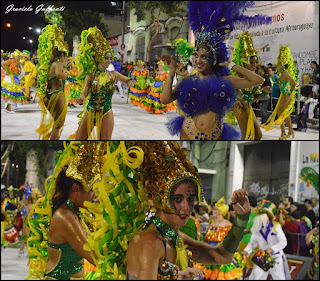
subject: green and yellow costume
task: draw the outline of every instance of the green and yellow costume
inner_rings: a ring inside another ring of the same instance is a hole
[[[68,54],[68,47],[63,38],[63,31],[55,24],[53,25],[48,25],[43,29],[38,41],[38,57],[37,72],[38,76],[37,81],[37,95],[39,98],[39,103],[41,107],[41,119],[39,128],[35,131],[39,134],[39,139],[47,140],[50,139],[52,133],[65,119],[67,111],[67,104],[65,104],[59,117],[55,121],[53,117],[54,109],[61,95],[64,95],[64,83],[61,89],[52,92],[48,92],[47,86],[49,81],[59,78],[55,77],[48,77],[48,73],[53,59],[53,51],[55,47],[60,51]],[[49,99],[47,108],[44,103],[45,96]],[[49,114],[48,113],[48,109],[50,109]]]
[[[295,110],[296,90],[298,87],[298,77],[297,73],[296,68],[293,63],[293,59],[288,45],[284,46],[280,45],[279,51],[279,55],[277,60],[276,65],[280,63],[284,66],[284,68],[279,75],[278,83],[280,88],[280,96],[276,105],[275,109],[269,117],[265,124],[261,125],[266,131],[272,130],[278,126],[283,124],[283,123],[290,115]],[[282,99],[285,94],[289,95],[291,99],[289,103],[283,112],[277,117],[278,113],[278,109]],[[295,89],[291,90],[291,81],[284,81],[282,76],[286,69],[292,77],[296,82]]]
[[[233,60],[232,60],[235,64],[240,66],[245,67],[245,64],[250,64],[250,58],[254,56],[258,59],[257,51],[254,49],[253,42],[252,38],[248,31],[245,31],[238,37],[236,42],[234,42],[235,46],[233,50]],[[259,94],[261,86],[265,82],[263,81],[260,85],[249,88],[241,89],[242,97],[238,97],[246,102],[249,109],[249,114],[247,122],[247,129],[245,133],[245,140],[255,140],[255,132],[254,121],[256,118],[253,109],[251,105],[254,99],[254,95]],[[235,123],[235,118],[232,111],[230,111],[227,116],[228,123]],[[236,75],[236,71],[231,71],[231,75]]]

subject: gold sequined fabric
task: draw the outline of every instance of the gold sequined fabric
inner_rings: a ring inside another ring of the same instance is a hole
[[[244,62],[246,64],[250,64],[250,59],[252,56],[256,56],[258,60],[258,58],[257,53],[255,49],[253,44],[253,40],[249,32],[245,31],[238,37],[236,42],[233,44],[235,44],[235,48],[233,50],[233,62],[238,65],[240,66],[244,66]]]
[[[101,171],[102,165],[102,158],[105,153],[107,142],[89,141],[83,141],[79,146],[75,153],[76,154],[69,165],[65,175],[81,183],[85,191],[90,191],[94,183],[100,182],[102,177]]]
[[[139,176],[139,182],[143,188],[149,195],[156,207],[156,208],[164,211],[168,213],[175,213],[175,208],[171,200],[171,193],[172,189],[176,184],[185,179],[189,179],[192,180],[197,188],[196,193],[198,201],[201,202],[203,198],[201,184],[202,186],[202,181],[195,168],[187,158],[187,151],[185,148],[181,148],[178,142],[174,141],[156,141],[152,142],[146,141],[129,141],[128,143],[133,146],[141,147],[144,152],[144,159],[142,164],[136,171]]]

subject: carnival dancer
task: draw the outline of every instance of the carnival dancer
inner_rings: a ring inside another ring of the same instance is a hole
[[[17,109],[17,103],[27,103],[27,98],[25,92],[20,83],[24,71],[20,63],[21,56],[21,52],[16,49],[13,53],[11,58],[1,63],[1,67],[5,70],[6,75],[1,82],[1,98],[7,101],[6,109],[5,112],[10,113],[14,113]]]
[[[64,68],[67,63],[68,46],[67,45],[63,38],[63,31],[55,24],[53,25],[47,25],[42,31],[41,35],[39,36],[37,74],[38,74],[37,83],[37,94],[41,108],[41,119],[39,128],[35,131],[39,134],[39,139],[48,140],[59,140],[64,124],[67,111],[67,106],[64,91],[65,80],[74,81],[74,77],[68,76]]]
[[[64,150],[59,152],[56,157],[56,165],[53,175],[49,177],[45,184],[46,192],[45,197],[39,199],[31,211],[28,218],[30,230],[30,237],[27,243],[30,261],[29,264],[29,278],[36,279],[43,278],[47,280],[62,280],[81,279],[83,275],[83,266],[84,258],[94,265],[94,261],[89,252],[84,249],[84,246],[87,242],[87,233],[89,230],[90,224],[87,219],[91,216],[86,210],[83,202],[92,200],[94,195],[92,188],[93,184],[100,182],[101,178],[102,157],[106,151],[106,142],[84,141],[85,142],[73,141],[68,144],[64,143]],[[38,215],[33,218],[30,218],[36,213]]]
[[[226,200],[222,196],[214,206],[212,211],[213,213],[212,217],[214,221],[212,222],[205,235],[205,240],[209,245],[218,246],[222,243],[224,239],[232,227],[232,223],[226,219],[229,209],[229,205],[222,203]],[[194,266],[201,269],[205,272],[204,280],[240,280],[243,274],[242,271],[242,260],[240,255],[236,252],[233,258],[231,263],[220,265],[212,265],[200,264],[196,263]]]
[[[146,69],[144,69],[144,65],[145,63],[143,61],[139,60],[136,65],[137,67],[131,73],[131,78],[135,81],[134,85],[130,88],[129,96],[132,104],[141,106],[140,105],[144,100],[146,95],[148,94],[150,90],[149,85],[147,81],[147,79],[149,75],[149,71]]]
[[[264,79],[262,79],[261,83],[252,87],[244,88],[239,90],[239,96],[237,100],[234,104],[232,108],[232,112],[235,116],[243,134],[243,139],[248,140],[260,140],[262,136],[261,129],[251,105],[256,95],[260,96],[264,92],[270,92],[271,90],[270,86],[266,86],[261,88],[264,82]],[[235,47],[233,50],[233,57],[232,61],[237,65],[241,66],[253,72],[255,71],[256,66],[259,61],[257,53],[254,47],[252,38],[248,31],[245,31],[238,37],[235,43]],[[239,76],[235,71],[231,71],[231,75]]]
[[[235,89],[247,88],[258,85],[262,82],[262,78],[253,72],[233,63],[230,58],[228,60],[226,46],[224,40],[234,28],[233,20],[242,20],[248,23],[249,27],[258,25],[269,21],[270,19],[263,16],[257,15],[253,18],[242,15],[246,8],[254,4],[252,2],[192,1],[188,2],[189,10],[189,20],[191,28],[196,34],[195,51],[195,61],[197,68],[197,74],[188,77],[182,80],[180,84],[172,91],[172,82],[177,67],[174,59],[171,61],[169,74],[163,92],[161,100],[162,103],[169,103],[176,99],[178,100],[178,105],[186,116],[180,116],[169,122],[167,126],[171,134],[180,134],[180,140],[215,140],[220,139],[224,140],[239,139],[239,133],[229,125],[223,123],[223,119],[234,103],[237,96]],[[233,76],[229,76],[229,70],[232,69],[243,78]]]
[[[77,99],[80,97],[82,90],[81,85],[78,83],[74,83],[67,81],[66,85],[65,86],[65,93],[67,105],[72,108],[77,106],[76,105],[78,104],[76,100]],[[78,69],[73,67],[68,71],[68,75],[75,77],[79,76],[78,75]]]
[[[4,55],[6,55],[2,49],[1,50],[1,85],[3,80],[6,75],[6,71],[5,70],[2,66],[2,64],[5,60],[6,56]],[[1,109],[5,109],[6,107],[5,99],[1,97]]]
[[[293,129],[290,115],[294,110],[294,106],[296,98],[296,90],[298,86],[298,76],[293,61],[292,55],[288,45],[284,46],[280,45],[278,58],[276,64],[279,77],[278,81],[280,89],[280,96],[278,100],[277,105],[265,124],[260,125],[267,131],[271,130],[275,128],[279,125],[281,126],[281,133],[280,140],[285,140],[291,137],[294,138],[294,133]],[[284,120],[289,128],[289,132],[290,133],[286,134],[284,124]]]
[[[158,70],[155,74],[155,79],[154,77],[155,82],[153,86],[150,87],[150,91],[148,93],[140,103],[140,107],[151,113],[160,114],[169,110],[174,110],[177,108],[174,104],[170,103],[171,104],[163,104],[160,102],[160,98],[162,93],[165,82],[166,81],[168,76],[168,72],[164,70],[164,62],[160,60],[157,64],[158,66]]]
[[[14,224],[15,217],[18,211],[18,202],[14,195],[14,190],[13,186],[9,186],[11,187],[1,189],[1,246],[5,248],[10,245],[15,247],[19,241],[19,234]]]
[[[30,56],[30,52],[24,49],[21,55],[22,59],[21,60],[21,64],[25,72],[23,81],[24,79],[23,84],[25,89],[25,93],[27,97],[27,98],[29,102],[31,98],[30,94],[30,90],[31,86],[35,83],[35,81],[37,74],[36,67],[32,61],[31,63]]]
[[[201,201],[203,196],[201,187],[202,181],[193,165],[187,160],[186,149],[181,148],[177,142],[165,141],[124,141],[119,142],[111,142],[104,158],[104,165],[102,171],[104,175],[101,183],[94,185],[93,189],[99,199],[99,203],[93,204],[86,203],[88,210],[94,214],[93,224],[97,229],[89,234],[87,247],[95,252],[98,258],[96,271],[101,273],[102,279],[135,279],[190,279],[196,276],[203,276],[202,270],[190,268],[191,262],[188,257],[186,246],[192,253],[192,257],[195,262],[219,264],[230,263],[242,236],[243,231],[249,216],[249,204],[246,189],[238,190],[233,193],[232,200],[237,215],[232,227],[222,244],[217,247],[192,239],[187,235],[179,232],[179,227],[186,224],[192,211],[196,200]],[[157,210],[145,221],[151,205]]]
[[[25,255],[24,248],[25,246],[30,233],[27,220],[29,214],[31,210],[33,205],[34,205],[40,196],[40,192],[38,188],[31,186],[33,185],[25,184],[27,185],[21,187],[23,187],[23,204],[21,212],[23,221],[22,232],[21,239],[21,243],[18,256],[20,257]]]
[[[255,219],[251,229],[252,235],[249,243],[244,250],[242,254],[247,257],[258,244],[259,246],[259,250],[253,258],[254,266],[252,272],[249,276],[248,280],[267,280],[268,275],[270,274],[274,280],[291,280],[291,276],[285,254],[283,251],[287,244],[287,240],[280,224],[273,219],[276,212],[276,208],[275,204],[268,200],[264,200],[260,202],[256,211],[258,215]],[[261,261],[260,265],[258,261]]]
[[[81,95],[77,100],[78,104],[83,104],[87,97],[87,101],[84,106],[84,112],[74,139],[78,140],[85,140],[90,138],[98,140],[110,140],[111,138],[114,126],[114,117],[112,109],[112,97],[116,87],[115,82],[116,80],[128,83],[133,79],[124,76],[114,70],[110,71],[107,70],[113,58],[112,48],[99,29],[95,26],[81,32],[81,41],[78,46],[79,52],[75,59],[79,74],[77,80],[84,80],[84,86]],[[93,130],[96,126],[96,132]]]

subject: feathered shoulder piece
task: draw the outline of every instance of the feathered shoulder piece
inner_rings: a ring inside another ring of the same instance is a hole
[[[246,29],[262,25],[271,23],[271,18],[263,15],[247,16],[243,15],[246,9],[254,5],[254,1],[190,1],[188,5],[189,11],[189,21],[191,28],[195,33],[196,38],[195,47],[196,48],[202,45],[206,45],[214,52],[221,52],[225,57],[221,60],[226,60],[227,59],[225,50],[226,48],[224,41],[234,29],[237,22],[243,23],[246,27]]]

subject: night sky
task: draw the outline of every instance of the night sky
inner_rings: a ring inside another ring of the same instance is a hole
[[[55,8],[61,7],[60,3],[68,9],[82,11],[80,10],[89,9],[93,11],[98,11],[107,14],[115,14],[116,12],[111,5],[111,1],[43,1],[1,1],[1,48],[5,51],[13,51],[16,49],[22,50],[26,49],[31,51],[31,44],[28,40],[32,39],[33,50],[37,49],[38,40],[37,39],[39,35],[36,31],[36,27],[41,29],[48,24],[45,20],[43,11],[36,13],[36,8],[43,4],[43,8],[47,8],[50,5],[54,5]],[[27,9],[30,5],[34,9],[31,11],[11,11],[6,14],[7,9],[13,4],[15,8],[23,8]],[[122,1],[113,1],[117,3],[117,10],[121,9],[121,5]],[[12,26],[9,28],[5,25],[9,22]],[[31,30],[27,29],[30,25],[33,29]],[[27,40],[22,40],[24,35]]]

